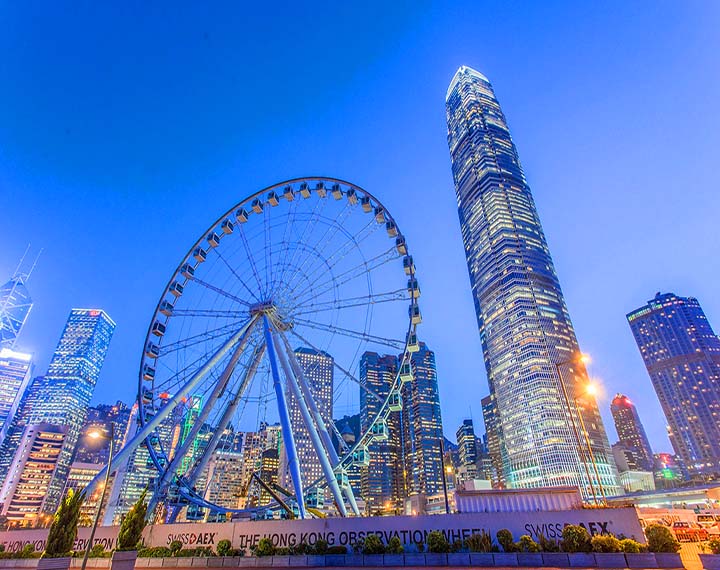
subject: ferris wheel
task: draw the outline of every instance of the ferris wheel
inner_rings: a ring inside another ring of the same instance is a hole
[[[412,379],[411,353],[419,349],[415,328],[422,321],[418,301],[420,294],[414,263],[405,239],[389,211],[370,193],[343,180],[321,177],[289,180],[252,194],[217,219],[190,248],[173,273],[161,295],[148,329],[141,362],[138,395],[140,429],[128,447],[144,442],[157,472],[153,502],[176,511],[190,505],[224,513],[244,510],[212,501],[208,462],[225,446],[231,446],[233,432],[257,429],[258,424],[279,423],[285,463],[300,518],[306,517],[306,499],[313,490],[329,491],[339,515],[360,514],[347,471],[369,465],[372,442],[388,439],[388,415],[402,409],[401,388]],[[388,390],[378,393],[361,380],[360,361],[366,350],[396,355],[399,363]],[[350,448],[344,443],[332,419],[333,411],[358,412],[361,397],[372,399],[375,412]],[[327,356],[332,370],[331,406],[320,402],[313,385],[313,372],[299,357],[298,349]],[[298,429],[320,468],[319,477],[308,481],[298,451]],[[295,411],[294,420],[288,410],[290,404]]]

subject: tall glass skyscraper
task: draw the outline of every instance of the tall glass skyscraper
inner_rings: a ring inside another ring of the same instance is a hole
[[[632,453],[638,466],[645,471],[653,471],[654,467],[653,453],[644,428],[640,420],[636,407],[627,396],[618,393],[611,402],[611,410],[620,444]]]
[[[504,116],[489,80],[479,72],[463,66],[457,71],[448,88],[446,102],[448,137],[462,233],[490,390],[494,399],[498,433],[500,438],[505,482],[510,487],[578,485],[586,496],[590,495],[590,478],[597,487],[596,465],[605,494],[618,494],[617,476],[605,430],[594,398],[585,393],[587,374],[582,364],[578,362],[579,348],[535,206]],[[589,446],[572,429],[573,423],[587,430]]]
[[[695,298],[658,293],[651,301],[628,314],[627,318],[669,425],[670,440],[676,453],[683,460],[690,476],[720,475],[720,340],[714,332],[699,303]]]
[[[29,383],[32,372],[32,355],[15,351],[8,348],[0,348],[0,446],[4,441],[19,407],[22,397]]]
[[[0,348],[13,348],[32,307],[32,301],[25,283],[28,274],[18,272],[6,283],[0,287]]]
[[[54,475],[47,491],[43,506],[44,513],[54,513],[58,506],[88,407],[116,325],[104,311],[91,309],[72,309],[45,376],[36,378],[28,390],[11,430],[24,430],[26,425],[47,424],[67,427],[67,432]],[[14,454],[16,450],[3,445],[0,456],[10,453]],[[6,442],[12,439],[9,434]]]

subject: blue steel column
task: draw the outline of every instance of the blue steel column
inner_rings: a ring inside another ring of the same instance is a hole
[[[272,373],[274,386],[276,394],[282,433],[288,459],[288,464],[298,504],[300,519],[306,518],[306,514],[302,484],[294,438],[291,429],[287,405],[283,388],[280,380],[274,345],[267,316],[263,315],[265,342]]]

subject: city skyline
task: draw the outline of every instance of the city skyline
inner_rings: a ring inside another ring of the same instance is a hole
[[[601,120],[589,121],[591,110],[600,111],[599,117],[612,116],[614,124],[623,124],[615,117],[615,105],[605,106],[592,97],[593,92],[601,93],[606,83],[596,83],[589,73],[574,74],[571,78],[563,78],[558,67],[537,66],[541,54],[523,64],[516,54],[499,54],[496,48],[490,49],[490,38],[463,46],[447,41],[433,44],[441,51],[442,57],[433,58],[427,67],[434,86],[429,90],[417,90],[424,107],[409,107],[407,116],[416,117],[418,112],[433,109],[426,128],[421,131],[413,130],[408,138],[431,143],[433,154],[439,156],[428,162],[429,167],[403,179],[394,178],[389,186],[380,193],[394,211],[403,211],[403,223],[413,248],[423,289],[423,309],[427,328],[422,335],[437,351],[444,414],[448,419],[445,426],[455,426],[461,418],[471,415],[477,420],[481,417],[479,400],[485,394],[479,388],[472,399],[476,402],[469,411],[464,399],[462,406],[456,404],[458,391],[444,379],[460,379],[458,385],[483,387],[485,380],[476,335],[471,303],[461,258],[462,254],[458,234],[450,232],[452,244],[439,240],[435,246],[422,230],[427,223],[421,207],[395,208],[405,202],[403,189],[420,192],[417,203],[432,203],[438,214],[438,221],[430,228],[451,227],[454,220],[447,218],[448,212],[454,216],[447,160],[443,157],[441,115],[443,111],[437,109],[444,88],[458,63],[469,63],[492,77],[514,130],[531,184],[536,194],[542,194],[539,208],[565,291],[581,344],[595,358],[590,373],[599,376],[605,385],[606,397],[600,404],[608,425],[609,396],[629,382],[636,382],[644,389],[628,395],[639,405],[641,416],[650,425],[649,433],[653,446],[659,450],[670,449],[663,435],[665,423],[653,394],[642,395],[650,386],[622,316],[658,289],[676,291],[680,294],[698,297],[712,320],[718,321],[718,301],[712,297],[712,272],[696,261],[708,255],[702,240],[680,257],[677,249],[686,250],[691,242],[683,240],[682,220],[675,221],[674,245],[662,241],[654,248],[657,233],[648,232],[649,222],[630,218],[630,212],[637,211],[648,201],[631,196],[628,187],[649,185],[658,198],[656,205],[677,199],[669,191],[688,184],[698,192],[698,199],[705,201],[700,213],[713,211],[713,202],[699,189],[705,187],[699,180],[677,183],[686,176],[685,169],[678,169],[679,179],[674,181],[672,172],[663,166],[673,161],[640,156],[629,152],[632,139],[619,148],[615,146],[619,141],[613,138],[613,154],[602,151],[613,131],[607,131]],[[185,247],[187,228],[173,225],[163,218],[157,222],[165,232],[151,251],[152,263],[142,262],[143,267],[152,265],[140,280],[133,277],[140,274],[134,261],[129,258],[143,249],[135,235],[126,236],[124,221],[133,229],[132,220],[148,215],[144,207],[135,207],[124,194],[121,186],[107,185],[107,179],[91,169],[76,178],[69,176],[64,167],[57,168],[32,154],[32,161],[27,157],[15,165],[3,161],[0,185],[11,190],[29,188],[21,200],[10,200],[50,220],[48,207],[38,203],[38,197],[51,187],[68,202],[68,207],[50,201],[54,207],[60,207],[60,218],[70,220],[79,228],[78,220],[84,220],[97,232],[92,237],[78,229],[61,232],[55,221],[43,227],[39,235],[33,235],[33,242],[39,245],[51,245],[33,277],[31,291],[36,303],[18,349],[34,354],[41,371],[49,360],[52,342],[44,342],[60,328],[60,313],[65,313],[70,306],[85,304],[103,307],[114,315],[124,315],[125,320],[119,322],[119,346],[111,350],[109,368],[100,383],[96,400],[110,402],[118,398],[129,402],[134,396],[142,330],[146,327],[154,303],[176,259],[178,250]],[[165,178],[157,173],[147,179],[131,160],[125,188],[133,186],[159,188],[155,194],[149,193],[146,204],[150,210],[160,204],[169,216],[184,224],[189,223],[187,208],[193,204],[194,194],[187,189],[207,188],[208,177],[201,173],[215,173],[218,164],[231,164],[232,176],[216,176],[219,190],[202,206],[207,215],[197,215],[199,227],[225,206],[246,192],[237,188],[238,179],[253,189],[283,176],[276,176],[269,162],[258,162],[260,173],[249,162],[247,167],[233,161],[237,148],[218,153],[217,159],[199,166],[170,206],[166,188],[177,187],[179,178]],[[352,177],[371,190],[381,186],[389,169],[381,168],[382,162],[363,171],[367,164],[360,164],[351,153],[324,161],[322,154],[310,154],[305,150],[282,167],[296,174],[303,159],[316,168],[330,168],[338,174],[349,171]],[[580,181],[569,176],[553,177],[554,160],[550,153],[559,150],[569,154],[562,159],[580,163],[580,170],[590,172],[597,180],[579,179],[589,187],[582,187],[584,195],[608,197],[607,204],[611,203],[613,197],[624,199],[623,209],[615,212],[606,205],[581,196],[571,200],[563,200]],[[412,79],[404,89],[401,82],[410,80],[409,73],[418,69],[412,67],[396,76],[383,73],[400,69],[393,64],[382,64],[383,94],[395,115],[400,112],[397,106],[402,94],[413,93],[419,85]],[[9,247],[0,267],[4,275],[9,275],[26,245],[17,221],[11,220],[1,235]],[[604,240],[608,232],[599,231],[609,215],[619,214],[622,225],[616,228],[623,239],[609,241],[602,259],[597,248],[588,243],[588,236],[594,232]],[[631,178],[626,182],[604,178],[599,166],[613,162],[614,168],[626,161],[636,166],[639,159],[643,167],[643,179]],[[668,107],[667,102],[681,97],[683,87],[667,84],[663,79],[662,90],[653,91],[645,120],[655,119],[654,112]],[[622,285],[625,291],[597,277],[607,272],[610,260],[627,269],[631,260],[639,265]],[[70,132],[61,129],[58,136],[71,138],[73,142],[65,152],[71,154],[92,139],[89,133],[71,119],[67,128]],[[642,76],[650,89],[678,63],[678,59],[659,58],[665,61],[664,67],[645,67]],[[118,219],[114,219],[100,206],[96,215],[89,208],[98,206],[86,188],[107,188],[110,204],[117,209]],[[377,97],[379,86],[367,67],[352,67],[362,80],[372,79],[362,89],[370,98]],[[577,152],[566,143],[559,145],[549,140],[548,133],[554,129],[569,129],[569,141],[582,141]],[[566,119],[544,103],[563,89],[573,93],[573,98],[565,97],[560,106],[568,111]],[[682,29],[689,25],[687,12],[676,16],[667,50],[673,49]],[[648,252],[643,260],[617,254],[619,241]],[[622,80],[631,86],[636,85],[627,75],[631,67],[614,68],[605,61],[592,60],[605,72],[617,71]],[[73,250],[70,243],[85,243],[90,250],[80,264],[64,254]],[[337,111],[323,111],[306,100],[304,110],[319,112],[318,120],[323,121],[325,112],[335,117],[337,113],[342,113],[348,103],[341,99]],[[530,92],[527,87],[549,72],[548,93]],[[697,89],[697,78],[692,69],[684,71],[683,77],[696,80],[694,86],[686,81],[688,91],[711,93],[716,85],[710,84],[711,91]],[[110,256],[127,260],[121,266],[109,266],[101,271],[97,268]],[[400,147],[400,164],[417,165],[405,146]],[[356,86],[347,75],[339,76],[340,94]],[[342,131],[329,129],[334,147],[351,137],[339,137]],[[11,156],[22,157],[23,144],[18,142],[9,146]],[[664,180],[653,183],[653,165],[662,166]],[[122,250],[115,246],[101,257],[102,248],[107,248],[109,239],[125,243]],[[439,325],[445,313],[451,315],[452,334]],[[39,166],[37,177],[26,175],[24,168],[36,162]],[[211,42],[224,37],[225,29],[210,29]],[[441,280],[434,274],[459,276],[457,289],[445,278]],[[61,275],[66,270],[79,278],[59,280],[53,278],[54,274]],[[315,133],[317,127],[309,128],[301,122],[299,127],[304,135]],[[681,137],[683,126],[672,123],[673,137]],[[701,128],[703,140],[708,140],[710,125],[704,122]],[[582,99],[583,94],[588,96],[587,109],[574,102],[574,98]],[[57,185],[39,183],[47,176],[57,177]],[[9,218],[23,219],[12,203]],[[370,156],[376,159],[380,157],[377,147],[370,143]],[[703,164],[697,148],[693,148],[694,164]],[[159,173],[167,173],[170,164],[160,161]],[[365,151],[368,147],[368,139],[363,137],[357,147]],[[342,126],[356,132],[360,128],[352,121]],[[383,49],[391,49],[386,36],[380,35]],[[617,103],[618,93],[606,94],[602,96]],[[628,113],[629,101],[620,96],[624,112]],[[17,118],[9,121],[10,133],[18,126]],[[642,16],[649,21],[661,18],[656,13]],[[574,221],[581,218],[586,229],[577,229]],[[389,87],[402,88],[396,100]],[[393,25],[399,24],[398,14],[389,14]],[[7,95],[10,104],[6,108],[17,108],[18,103]],[[283,120],[290,117],[286,108],[280,107]],[[589,160],[579,154],[597,154],[595,160]],[[563,211],[555,217],[545,215],[555,209]],[[629,34],[628,27],[619,26],[619,34]],[[641,51],[634,58],[636,64],[647,52]],[[391,50],[404,64],[407,57]],[[696,113],[701,113],[702,101],[696,101]],[[117,286],[123,281],[124,294],[118,294]],[[50,134],[59,125],[50,120]],[[703,231],[704,225],[696,219],[693,224]],[[450,14],[443,14],[438,20],[447,22]],[[117,279],[128,270],[130,279]],[[628,45],[644,40],[641,34]],[[681,53],[686,54],[697,47],[689,46]],[[25,58],[32,60],[38,54],[24,54]],[[662,273],[652,268],[652,264],[662,266]],[[425,187],[433,189],[432,195],[423,193]],[[664,257],[659,257],[655,249],[664,250]],[[446,289],[451,302],[443,300]],[[527,49],[530,43],[521,41],[520,45]],[[398,127],[398,117],[389,123]],[[47,144],[48,138],[40,138],[40,144]],[[386,116],[369,114],[377,120]],[[541,145],[549,146],[547,153],[542,151]],[[538,110],[549,109],[546,117]],[[368,106],[361,106],[361,112],[368,112]],[[271,155],[282,155],[277,148]],[[103,218],[102,230],[96,225]],[[416,49],[424,47],[415,40]],[[259,149],[268,143],[261,140]],[[275,122],[270,128],[280,129]],[[657,263],[661,259],[674,262]],[[461,29],[467,29],[468,24],[462,24]],[[568,90],[569,85],[579,92]],[[3,41],[14,41],[12,36]],[[533,63],[539,69],[532,71]],[[583,126],[573,128],[572,123]],[[600,206],[596,213],[593,206]],[[628,155],[623,157],[623,148]],[[448,255],[437,255],[441,251]]]

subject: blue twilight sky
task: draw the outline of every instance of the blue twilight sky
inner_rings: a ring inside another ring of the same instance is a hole
[[[71,306],[105,308],[119,324],[94,400],[133,399],[143,337],[157,299],[177,262],[212,221],[251,192],[290,177],[321,174],[348,179],[378,195],[391,210],[412,247],[423,292],[423,339],[436,351],[445,429],[452,438],[459,421],[471,414],[481,426],[480,402],[487,386],[460,234],[446,138],[444,95],[458,65],[474,66],[490,78],[506,114],[534,195],[582,348],[594,356],[591,374],[601,379],[607,392],[600,405],[609,424],[609,397],[621,390],[635,400],[656,450],[666,450],[665,422],[624,316],[660,290],[698,297],[715,328],[720,329],[718,240],[720,137],[720,2],[429,2],[300,3],[146,2],[4,2],[0,8],[0,277],[8,278],[28,242],[44,252],[29,285],[36,304],[18,348],[34,352],[42,373]]]

